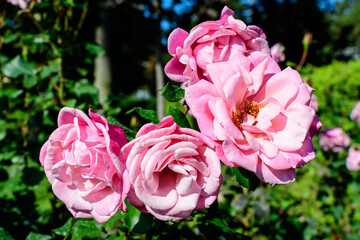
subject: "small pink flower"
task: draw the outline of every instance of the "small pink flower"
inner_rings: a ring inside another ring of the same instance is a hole
[[[236,53],[240,53],[246,56],[261,52],[262,53],[271,54],[266,37],[262,30],[256,26],[248,26],[243,22],[233,18],[234,12],[227,7],[224,7],[221,14],[220,20],[216,21],[210,21],[204,22],[194,27],[189,33],[180,28],[175,29],[170,35],[168,41],[168,51],[173,57],[165,67],[165,73],[172,81],[185,82],[189,85],[196,83],[201,79],[205,79],[210,81],[206,68],[207,65],[216,62],[226,61],[232,58]]]
[[[219,156],[225,164],[232,167],[241,167],[253,172],[263,181],[273,184],[285,184],[295,180],[295,169],[303,166],[315,157],[311,138],[319,129],[321,125],[313,110],[309,105],[312,89],[307,86],[300,77],[299,73],[289,67],[282,71],[274,60],[267,55],[256,54],[248,57],[239,54],[230,61],[208,64],[207,69],[212,82],[201,80],[195,84],[188,87],[185,91],[185,99],[197,121],[201,132],[222,144],[223,155]]]
[[[334,128],[332,129],[328,129],[321,133],[320,134],[320,139],[319,143],[322,148],[326,151],[340,152],[350,145],[351,140],[349,136],[340,128]]]
[[[31,1],[29,0],[8,0],[6,1],[16,6],[18,6],[23,9],[25,9],[29,3]],[[36,0],[37,3],[41,2],[41,0]]]
[[[215,143],[210,139],[195,130],[185,128],[181,128],[174,122],[172,117],[168,116],[161,120],[158,125],[152,124],[146,124],[139,131],[135,139],[123,147],[122,151],[127,159],[126,164],[129,171],[130,181],[132,186],[128,196],[128,202],[143,212],[149,212],[159,219],[166,221],[174,221],[188,217],[192,211],[207,208],[212,204],[217,197],[222,180],[220,162],[215,152]]]
[[[119,208],[123,211],[127,211],[124,201],[130,188],[130,185],[124,159],[119,159],[120,149],[127,141],[125,136],[120,127],[108,123],[106,119],[94,113],[89,110],[90,119],[81,111],[76,109],[64,107],[60,112],[58,118],[58,128],[50,135],[49,139],[43,146],[40,153],[40,161],[43,166],[54,193],[67,207],[74,217],[83,218],[89,218],[93,217],[99,222],[104,222],[117,212]]]
[[[360,162],[360,150],[358,146],[353,146],[349,149],[348,154],[348,155],[346,159],[346,166],[348,170],[355,171],[359,170]]]
[[[312,95],[311,98],[310,103],[310,107],[312,107],[315,111],[316,113],[318,110],[318,98],[314,95]]]
[[[350,118],[353,120],[358,122],[359,125],[360,123],[360,101],[358,101],[355,105],[351,113]]]
[[[270,50],[271,51],[271,55],[274,59],[275,61],[279,63],[284,61],[285,60],[284,47],[281,43],[277,43],[273,45]]]

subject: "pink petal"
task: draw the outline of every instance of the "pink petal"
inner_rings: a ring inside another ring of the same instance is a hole
[[[226,157],[226,159],[222,162],[227,165],[231,167],[242,167],[250,171],[255,172],[257,168],[258,161],[258,157],[256,153],[253,151],[243,151],[238,148],[234,144],[231,140],[225,140],[222,145],[223,150]]]
[[[232,120],[232,116],[230,116],[229,108],[228,107],[223,99],[219,98],[214,98],[209,101],[209,107],[212,114],[217,121],[224,129],[228,136],[230,136],[234,138],[235,139],[240,139],[240,140],[244,138],[241,132],[237,126],[236,126]]]
[[[222,10],[220,18],[220,20],[223,24],[226,23],[227,19],[229,16],[233,16],[234,14],[234,10],[233,12],[230,8],[229,9],[226,5]]]
[[[272,184],[287,184],[294,181],[295,179],[295,169],[292,168],[284,170],[275,170],[266,165],[265,163],[260,161],[261,162],[258,166],[257,171],[256,169],[256,174],[259,178],[261,180],[264,182]]]
[[[175,28],[170,34],[168,38],[168,52],[172,55],[174,56],[176,53],[176,48],[178,47],[182,47],[186,38],[189,36],[189,33],[184,30],[180,28]]]
[[[260,102],[267,98],[271,97],[276,99],[280,104],[284,108],[286,108],[291,99],[297,95],[299,88],[297,84],[290,80],[292,78],[298,78],[299,74],[295,71],[288,68],[276,74],[270,78],[267,82],[259,91],[256,95],[253,100],[257,102]]]
[[[164,69],[165,74],[172,80],[178,82],[184,82],[187,80],[185,76],[183,74],[185,69],[185,65],[181,63],[180,63],[178,58],[173,58],[167,63]]]

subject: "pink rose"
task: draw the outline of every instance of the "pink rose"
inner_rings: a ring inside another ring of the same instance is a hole
[[[274,59],[275,61],[279,63],[284,61],[285,60],[284,47],[281,43],[277,43],[273,45],[270,50],[271,51],[271,55]]]
[[[326,151],[340,152],[350,145],[351,140],[349,136],[340,128],[334,128],[332,129],[328,129],[319,134],[320,138],[319,145]]]
[[[181,128],[176,124],[171,116],[166,116],[158,125],[152,124],[147,124],[142,127],[137,134],[136,138],[123,147],[122,151],[127,159],[126,164],[129,171],[130,182],[132,186],[128,196],[128,202],[143,212],[149,212],[159,219],[166,221],[170,220],[173,221],[188,217],[192,211],[207,208],[212,204],[217,197],[222,180],[220,164],[220,160],[214,150],[215,146],[214,142],[200,133],[194,130],[185,128]]]
[[[234,54],[240,53],[247,56],[258,52],[270,54],[270,51],[266,37],[262,30],[256,26],[246,26],[244,22],[233,18],[234,13],[230,8],[224,7],[221,14],[220,20],[216,21],[210,21],[204,22],[194,27],[189,33],[180,28],[175,29],[170,35],[168,41],[168,51],[173,57],[165,67],[165,73],[172,81],[185,82],[190,85],[195,83],[202,79],[211,80],[208,76],[206,66],[212,63],[226,61],[232,58]]]
[[[359,125],[360,123],[360,101],[358,101],[355,105],[351,113],[350,118],[353,120],[358,122]]]
[[[311,92],[298,73],[289,67],[282,71],[274,60],[267,55],[254,55],[247,57],[239,54],[231,61],[211,64],[207,66],[208,73],[213,83],[202,80],[188,87],[185,92],[185,99],[197,121],[201,132],[213,139],[222,142],[223,156],[219,156],[225,164],[232,167],[241,167],[253,172],[263,181],[273,184],[285,184],[295,180],[295,168],[300,168],[315,157],[311,138],[320,128],[321,124],[315,115],[315,111],[309,106]]]
[[[6,1],[16,6],[18,6],[23,9],[25,9],[29,3],[31,1],[29,0],[8,0]],[[38,3],[42,1],[41,0],[37,0]]]
[[[124,159],[120,159],[119,156],[121,147],[126,144],[127,140],[121,128],[115,125],[108,123],[106,119],[94,113],[89,110],[90,119],[81,111],[76,109],[64,107],[60,112],[58,118],[58,128],[50,135],[49,139],[43,146],[40,153],[40,161],[43,166],[54,193],[67,207],[74,217],[83,218],[89,218],[93,217],[99,222],[104,222],[117,212],[119,208],[123,211],[127,211],[124,201],[130,188],[130,185]]]
[[[352,146],[349,150],[348,155],[346,159],[346,166],[348,170],[355,171],[359,170],[360,162],[360,150],[358,146]]]

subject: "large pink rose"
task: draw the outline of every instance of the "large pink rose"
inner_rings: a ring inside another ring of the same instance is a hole
[[[263,181],[273,184],[285,184],[295,180],[295,169],[303,166],[316,156],[312,145],[311,138],[320,128],[321,124],[315,115],[315,111],[309,105],[312,89],[307,86],[296,71],[290,68],[281,71],[275,60],[268,56],[259,54],[246,57],[239,54],[231,61],[211,64],[206,67],[212,82],[202,80],[188,87],[185,92],[185,99],[197,121],[201,132],[222,144],[223,156],[220,157],[226,165],[233,167],[241,167],[253,172]]]
[[[165,73],[172,81],[185,82],[190,85],[195,83],[201,79],[210,80],[207,71],[206,66],[212,63],[226,61],[232,58],[235,54],[240,53],[247,56],[258,52],[270,54],[270,50],[264,33],[259,27],[253,26],[248,26],[243,22],[233,18],[234,12],[225,6],[221,14],[220,20],[216,21],[210,21],[204,22],[194,27],[189,33],[180,28],[175,29],[169,36],[168,41],[168,51],[173,57],[165,67]]]
[[[360,151],[359,146],[353,146],[349,149],[348,154],[348,155],[346,159],[346,166],[348,170],[355,171],[359,170],[360,164]]]
[[[99,222],[104,222],[117,212],[119,208],[123,211],[127,211],[124,201],[130,188],[130,185],[124,159],[119,159],[121,147],[127,143],[126,138],[122,130],[118,126],[108,123],[106,119],[94,113],[89,110],[90,119],[86,114],[79,110],[65,107],[60,112],[58,118],[58,128],[50,135],[49,139],[43,146],[40,153],[40,161],[43,166],[54,193],[67,207],[74,217],[85,218],[89,218],[93,217]]]
[[[139,131],[135,139],[123,147],[122,151],[127,159],[126,164],[129,171],[130,180],[132,187],[129,193],[128,198],[129,203],[136,207],[143,212],[149,212],[159,219],[166,221],[170,220],[173,221],[188,217],[192,211],[207,208],[212,204],[217,197],[222,180],[220,164],[220,160],[214,150],[215,144],[213,141],[195,130],[185,128],[181,128],[174,122],[172,116],[167,116],[158,125],[152,124],[146,124]]]
[[[349,136],[341,129],[343,128],[335,128],[331,129],[327,129],[318,135],[321,137],[319,143],[322,148],[326,151],[340,152],[345,150],[345,148],[349,146],[351,142],[351,140]]]

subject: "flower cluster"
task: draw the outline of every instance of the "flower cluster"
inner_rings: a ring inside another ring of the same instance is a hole
[[[319,144],[325,151],[329,151],[338,152],[342,151],[350,145],[351,140],[349,136],[340,128],[335,128],[331,129],[327,129],[321,133],[319,134],[320,138]]]
[[[59,128],[54,131],[41,150],[40,161],[57,197],[64,202],[75,217],[93,217],[100,222],[107,221],[117,210],[127,211],[124,199],[143,212],[149,212],[157,218],[166,221],[172,221],[187,218],[193,211],[208,208],[216,199],[222,182],[221,169],[221,162],[230,167],[240,167],[254,173],[260,180],[272,184],[286,184],[295,180],[295,169],[303,166],[315,157],[311,138],[319,131],[321,124],[310,104],[313,89],[302,80],[298,72],[290,68],[281,71],[276,60],[271,55],[265,35],[259,27],[246,25],[233,17],[234,12],[225,6],[218,21],[208,21],[195,26],[189,33],[179,28],[170,33],[168,45],[169,52],[173,57],[165,68],[165,72],[170,79],[181,82],[185,92],[185,101],[197,121],[200,131],[179,127],[171,116],[164,117],[158,124],[147,124],[141,127],[134,140],[127,143],[126,137],[120,127],[108,123],[106,119],[88,110],[91,119],[78,109],[64,108],[60,111],[58,121]]]

